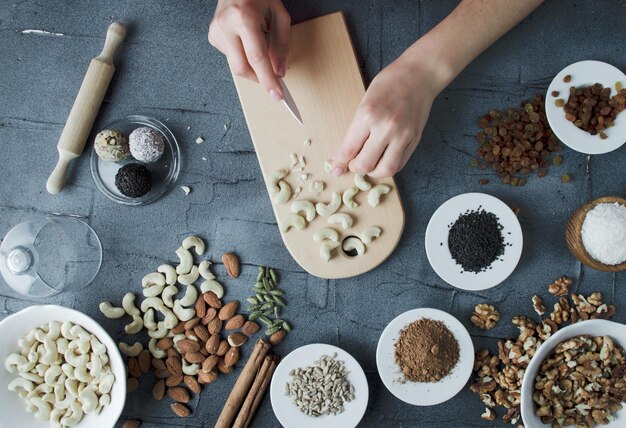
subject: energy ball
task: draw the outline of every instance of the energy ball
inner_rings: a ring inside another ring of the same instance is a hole
[[[136,163],[130,163],[119,169],[115,177],[115,184],[118,190],[125,196],[133,198],[138,198],[148,193],[152,186],[152,176],[149,170],[143,165]]]
[[[95,151],[101,160],[114,162],[121,161],[129,157],[131,153],[127,136],[115,129],[105,129],[97,134],[95,138],[94,145]]]
[[[129,137],[130,151],[133,157],[139,161],[147,163],[156,162],[163,154],[165,146],[162,135],[160,132],[149,127],[141,127],[132,131]]]

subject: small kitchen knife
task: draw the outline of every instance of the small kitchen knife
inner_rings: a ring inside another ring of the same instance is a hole
[[[279,77],[279,81],[284,95],[283,100],[284,104],[296,120],[302,125],[304,125],[299,111],[294,100],[289,91],[283,79]]]

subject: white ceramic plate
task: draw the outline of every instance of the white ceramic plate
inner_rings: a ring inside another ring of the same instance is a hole
[[[366,410],[369,396],[369,389],[365,374],[359,363],[350,354],[338,347],[326,344],[310,344],[296,349],[283,358],[276,370],[271,382],[270,395],[273,410],[281,425],[287,428],[311,428],[315,427],[334,428],[346,428],[355,427],[362,418]],[[343,361],[349,373],[347,379],[355,388],[355,399],[344,404],[345,411],[337,415],[327,415],[316,417],[309,416],[301,412],[285,393],[285,385],[293,379],[289,374],[292,369],[312,366],[317,359],[324,355],[331,355],[336,352],[337,359]]]
[[[101,413],[97,415],[90,414],[83,417],[78,427],[101,428],[110,428],[114,426],[124,407],[126,396],[125,368],[119,351],[115,343],[103,328],[91,318],[84,314],[75,310],[55,305],[30,306],[0,321],[0,427],[14,427],[47,428],[51,424],[47,421],[43,422],[36,419],[34,414],[26,412],[24,401],[20,398],[16,392],[8,391],[7,384],[17,376],[8,372],[4,367],[4,362],[8,355],[18,351],[18,339],[31,330],[49,322],[55,320],[62,322],[68,321],[80,325],[86,330],[94,335],[106,346],[112,370],[116,378],[111,393],[111,403],[102,409]]]
[[[382,333],[378,343],[376,358],[379,375],[387,388],[394,396],[407,403],[420,406],[429,406],[442,403],[454,397],[466,384],[471,374],[474,362],[474,347],[470,336],[463,324],[453,316],[443,311],[429,308],[421,308],[408,311],[400,315],[391,321]],[[401,330],[414,321],[424,318],[441,321],[453,334],[459,343],[459,361],[450,374],[436,383],[428,382],[402,382],[404,376],[394,359],[395,345]]]
[[[614,66],[603,62],[590,60],[575,63],[566,67],[554,77],[547,91],[545,99],[546,115],[551,128],[557,137],[565,144],[576,151],[588,154],[601,154],[610,152],[622,146],[626,140],[626,113],[622,112],[617,117],[613,126],[605,131],[608,138],[603,141],[598,135],[592,136],[587,132],[578,128],[566,119],[564,109],[555,105],[555,100],[561,97],[566,103],[569,96],[569,87],[590,86],[596,83],[600,83],[605,87],[611,87],[611,97],[616,93],[615,83],[619,81],[626,87],[626,75]],[[563,78],[569,74],[573,79],[568,83],[563,82]],[[554,91],[558,91],[559,95],[555,97],[550,94]]]
[[[507,205],[495,197],[480,193],[467,193],[451,198],[439,207],[432,216],[426,229],[425,240],[426,251],[429,262],[435,271],[444,281],[457,288],[474,291],[487,289],[495,286],[502,282],[514,271],[521,256],[523,241],[522,231],[517,217]],[[480,273],[464,272],[461,266],[455,262],[451,255],[448,244],[449,226],[455,222],[459,216],[469,210],[476,210],[481,206],[485,211],[494,213],[503,227],[502,234],[506,244],[504,254],[497,260],[492,263],[492,268]]]
[[[589,320],[587,321],[582,321],[559,330],[547,340],[544,343],[538,350],[531,360],[527,368],[522,382],[521,409],[521,413],[525,426],[534,428],[541,427],[550,427],[551,425],[542,423],[541,419],[535,415],[535,404],[532,399],[532,395],[534,388],[534,380],[541,365],[545,358],[549,356],[558,344],[572,337],[581,335],[602,336],[607,335],[612,337],[616,343],[620,344],[622,347],[626,346],[626,326],[622,324],[610,321],[602,320]],[[616,420],[606,425],[608,427],[622,427],[626,425],[624,411],[622,410],[615,414]]]

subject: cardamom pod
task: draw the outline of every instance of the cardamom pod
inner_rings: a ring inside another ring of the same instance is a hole
[[[248,306],[248,312],[250,312],[259,311],[260,305],[256,304],[257,305],[252,305]]]
[[[271,309],[275,306],[274,304],[270,302],[271,303],[266,303],[261,306],[260,309],[262,311],[269,309]]]
[[[281,329],[280,325],[275,327],[273,327],[266,330],[265,333],[266,336],[270,336],[272,335]]]
[[[271,316],[273,312],[272,309],[268,309],[264,311],[263,310],[263,315],[267,316]]]
[[[270,319],[265,316],[258,316],[259,321],[260,321],[267,326],[270,326],[272,323]]]
[[[277,296],[273,296],[273,300],[279,305],[283,307],[287,306],[286,305],[286,302],[281,297]]]
[[[264,297],[264,301],[270,303],[274,304],[274,300],[272,296],[273,295],[267,294]]]
[[[282,328],[288,332],[291,332],[291,326],[285,321],[283,321],[282,326]]]
[[[278,306],[274,306],[274,312],[273,310],[275,318],[279,318],[280,312],[280,307]]]
[[[246,299],[248,303],[250,303],[252,305],[257,305],[259,303],[257,299],[253,297],[251,297]]]
[[[285,295],[284,291],[283,291],[279,289],[275,289],[269,292],[275,296],[281,296],[281,297]]]
[[[275,283],[277,283],[277,276],[275,271],[273,270],[275,269],[269,269],[269,273],[271,278],[274,282]]]
[[[257,311],[250,313],[250,314],[248,318],[249,320],[253,320],[261,316],[261,313],[258,311]]]
[[[263,286],[264,288],[267,292],[271,291],[271,287],[267,278],[263,278]]]

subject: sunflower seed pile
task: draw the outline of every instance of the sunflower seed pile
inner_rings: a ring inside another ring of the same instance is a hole
[[[332,356],[324,355],[311,366],[304,368],[298,368],[289,372],[294,381],[286,383],[286,393],[303,413],[316,417],[321,415],[338,414],[344,412],[344,403],[354,400],[355,396],[354,386],[347,381],[348,372],[345,367],[344,362],[336,359],[336,352]]]
[[[286,307],[285,292],[277,288],[277,276],[274,270],[263,266],[259,266],[259,271],[255,285],[251,288],[255,295],[246,299],[249,304],[248,309],[250,313],[249,320],[253,320],[257,319],[266,326],[265,335],[270,336],[282,329],[290,332],[291,328],[287,322],[280,318],[281,313],[283,308]]]

